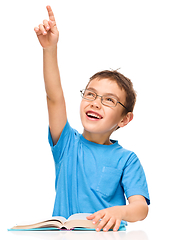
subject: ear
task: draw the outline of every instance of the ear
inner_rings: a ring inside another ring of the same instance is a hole
[[[132,112],[128,112],[121,120],[118,124],[119,127],[123,127],[127,125],[131,120],[132,122],[133,117],[133,113]]]

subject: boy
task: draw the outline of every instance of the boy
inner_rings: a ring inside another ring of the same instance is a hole
[[[139,160],[135,154],[121,147],[118,142],[110,139],[110,135],[119,128],[127,125],[133,118],[133,110],[136,100],[136,96],[131,81],[116,71],[105,71],[95,74],[90,80],[85,90],[81,90],[82,98],[80,109],[81,120],[84,128],[83,134],[80,134],[75,130],[71,128],[67,120],[66,109],[57,61],[57,46],[59,34],[51,7],[47,5],[47,9],[49,16],[49,21],[44,19],[43,23],[34,29],[40,43],[43,48],[43,55],[44,77],[49,117],[49,141],[52,151],[55,163],[56,173],[56,196],[53,213],[53,216],[60,215],[67,218],[74,213],[85,212],[89,212],[94,213],[86,218],[95,224],[100,221],[95,231],[99,231],[102,229],[107,232],[110,228],[117,232],[122,227],[126,225],[126,221],[133,222],[145,219],[148,213],[148,206],[150,203],[146,180],[144,172]],[[124,194],[125,194],[129,203],[127,206]]]

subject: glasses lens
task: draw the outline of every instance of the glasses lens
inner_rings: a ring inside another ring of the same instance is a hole
[[[96,98],[96,94],[92,91],[88,90],[83,90],[82,93],[82,97],[88,100],[94,100]]]
[[[111,96],[103,96],[102,102],[103,104],[108,106],[115,107],[117,104],[117,99],[116,99]]]

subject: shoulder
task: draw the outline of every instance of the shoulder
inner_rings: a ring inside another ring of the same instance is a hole
[[[140,161],[137,155],[131,150],[129,150],[121,146],[118,142],[117,140],[114,145],[115,145],[114,150],[114,158],[116,158],[118,162],[118,163],[122,169],[126,168],[127,166],[137,162],[140,163]]]
[[[78,144],[80,136],[80,135],[77,130],[73,129],[70,125],[68,121],[67,121],[63,129],[58,141],[56,145],[54,145],[52,139],[50,131],[50,127],[48,137],[49,142],[55,163],[59,163],[60,162],[64,159],[67,159],[69,154],[71,156],[74,152],[74,150],[78,148]]]
[[[64,145],[69,143],[69,142],[80,138],[80,135],[77,130],[73,129],[70,125],[68,121],[68,119],[62,131],[58,141],[56,145],[53,145],[52,139],[50,131],[50,129],[49,127],[48,137],[50,145],[53,148],[60,147],[62,147],[60,146],[64,144]]]
[[[121,156],[127,160],[131,160],[137,158],[137,155],[131,150],[129,150],[121,146],[118,142],[119,141],[115,141],[115,145],[114,143],[115,147],[115,151]]]

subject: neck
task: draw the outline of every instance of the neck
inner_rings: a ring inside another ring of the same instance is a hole
[[[109,145],[113,144],[110,140],[110,138],[109,140],[111,134],[107,135],[109,134],[103,134],[93,133],[89,132],[84,129],[84,130],[83,134],[82,134],[85,139],[92,142],[99,144],[105,145]]]

